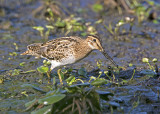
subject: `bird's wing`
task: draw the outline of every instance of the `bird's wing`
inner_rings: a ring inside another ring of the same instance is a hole
[[[77,43],[77,40],[80,39],[79,37],[75,36],[71,36],[69,37],[63,37],[51,40],[50,40],[45,43],[43,43],[43,46],[46,46],[51,45],[56,43],[65,42],[73,42]]]
[[[48,59],[53,60],[61,60],[59,59],[63,58],[69,54],[67,53],[71,53],[74,46],[78,45],[78,41],[75,39],[68,37],[69,38],[63,37],[65,38],[60,38],[53,40],[49,41],[42,45],[44,50],[42,56]]]

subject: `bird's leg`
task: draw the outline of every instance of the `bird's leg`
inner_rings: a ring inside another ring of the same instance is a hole
[[[47,71],[48,81],[48,83],[51,83],[51,76],[50,76],[52,69],[51,69]]]
[[[61,86],[62,84],[63,86],[63,82],[60,74],[61,73],[61,69],[57,69],[59,70],[57,71],[59,78]]]

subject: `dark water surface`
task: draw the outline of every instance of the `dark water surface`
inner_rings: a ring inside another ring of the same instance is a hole
[[[1,3],[1,9],[5,14],[0,17],[0,39],[1,37],[0,58],[1,62],[0,69],[5,69],[7,70],[16,68],[20,62],[25,61],[27,62],[35,60],[32,57],[26,61],[26,57],[18,55],[26,50],[26,46],[32,43],[41,42],[46,42],[40,36],[38,31],[35,30],[31,27],[36,26],[43,26],[47,24],[47,22],[44,18],[38,17],[34,17],[31,12],[41,5],[41,2],[32,1],[31,3],[29,0],[22,1],[7,0]],[[159,31],[160,26],[147,21],[144,25],[138,25],[133,26],[133,35],[119,35],[117,39],[113,38],[102,25],[93,25],[100,35],[103,41],[103,45],[108,53],[110,54],[119,65],[124,67],[131,63],[137,66],[142,66],[142,58],[146,57],[151,59],[153,58],[157,58],[160,56],[159,49],[159,44],[160,40],[159,37],[159,33],[155,33],[154,30]],[[95,1],[84,0],[77,2],[73,2],[66,0],[62,3],[68,10],[72,9],[70,12],[74,14],[78,17],[82,17],[87,22],[93,23],[101,18],[100,16],[91,10],[91,6]],[[93,53],[79,63],[73,66],[78,66],[82,65],[86,62],[94,66],[95,66],[95,60],[101,59],[105,63],[111,63],[107,60],[106,60],[100,52],[94,51]],[[114,15],[109,15],[105,14],[102,19],[104,19],[104,24],[108,25],[109,22],[115,23],[126,16],[130,16],[131,15],[124,14],[123,16],[119,15],[114,11]],[[58,33],[54,34],[51,33],[49,39],[51,39],[59,37],[64,36],[63,33]],[[17,56],[10,60],[7,59],[12,57],[8,55],[11,52],[16,52]],[[76,14],[78,9],[84,8],[85,13]],[[18,50],[15,50],[14,42],[18,45]],[[130,27],[129,25],[125,25],[124,28]],[[34,68],[38,67],[38,63],[36,66],[31,66]],[[147,31],[147,35],[142,31]],[[73,35],[79,35],[77,34],[70,34]],[[148,28],[149,26],[149,30],[147,30]]]

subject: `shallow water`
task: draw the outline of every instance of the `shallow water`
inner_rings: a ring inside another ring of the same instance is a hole
[[[20,62],[25,61],[29,62],[35,60],[32,56],[26,60],[26,56],[18,55],[26,50],[26,46],[32,43],[39,42],[45,42],[40,36],[38,32],[31,27],[36,26],[44,26],[48,22],[43,18],[37,18],[32,16],[31,12],[40,5],[40,2],[35,2],[27,3],[31,1],[17,1],[17,4],[12,4],[13,0],[12,1],[8,1],[1,4],[5,7],[4,9],[5,15],[0,18],[1,22],[0,26],[1,30],[0,31],[1,43],[0,58],[1,62],[0,69],[5,69],[7,70],[16,68]],[[95,27],[99,34],[102,39],[106,52],[108,52],[118,64],[125,67],[130,63],[131,63],[137,66],[141,66],[143,65],[142,61],[141,61],[143,57],[152,58],[159,58],[160,54],[158,53],[160,40],[159,39],[159,34],[151,31],[159,31],[160,27],[157,25],[150,22],[145,22],[147,23],[142,24],[147,26],[138,25],[133,26],[133,32],[130,36],[129,34],[125,35],[119,35],[117,39],[113,38],[106,30],[101,24],[97,25],[91,24]],[[84,2],[84,1],[76,2],[72,2],[72,4],[69,0],[65,0],[63,4],[69,10],[71,7],[75,10],[71,10],[71,13],[77,12],[77,8],[83,8],[86,10],[85,13],[75,14],[78,17],[83,17],[86,22],[90,22],[92,23],[100,19],[99,15],[91,11],[90,4],[94,4],[94,1],[90,2],[89,0]],[[86,58],[80,62],[74,65],[74,67],[78,67],[86,62],[92,65],[91,66],[95,67],[95,60],[102,59],[105,65],[106,63],[110,65],[110,61],[106,60],[102,54],[101,55],[99,51],[95,51]],[[104,24],[108,25],[107,24],[111,22],[114,23],[121,19],[125,16],[130,16],[127,14],[121,16],[115,13],[113,16],[103,15],[102,19],[104,19]],[[54,34],[51,33],[49,39],[51,39],[59,37],[64,36],[62,33],[58,33]],[[9,55],[10,52],[16,52],[17,56],[10,60],[7,59],[12,56]],[[18,45],[18,50],[15,50],[14,42]],[[147,31],[148,36],[148,39],[142,31]],[[128,28],[129,25],[125,25],[124,28]],[[37,66],[31,66],[35,68],[40,65],[37,64]],[[71,35],[77,35],[75,34],[68,34]],[[147,30],[148,28],[151,30]],[[43,60],[38,60],[41,61]]]

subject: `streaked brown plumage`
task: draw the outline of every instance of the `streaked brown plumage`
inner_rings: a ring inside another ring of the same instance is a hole
[[[105,52],[101,44],[100,39],[100,38],[96,36],[91,35],[84,39],[76,36],[64,37],[59,38],[52,40],[51,40],[45,43],[35,43],[27,46],[27,51],[21,54],[22,55],[32,55],[38,58],[40,57],[48,59],[51,63],[51,66],[50,71],[56,67],[60,66],[74,63],[84,58],[93,50],[98,50],[102,52],[113,64],[117,66],[116,64],[108,54],[106,53]]]

